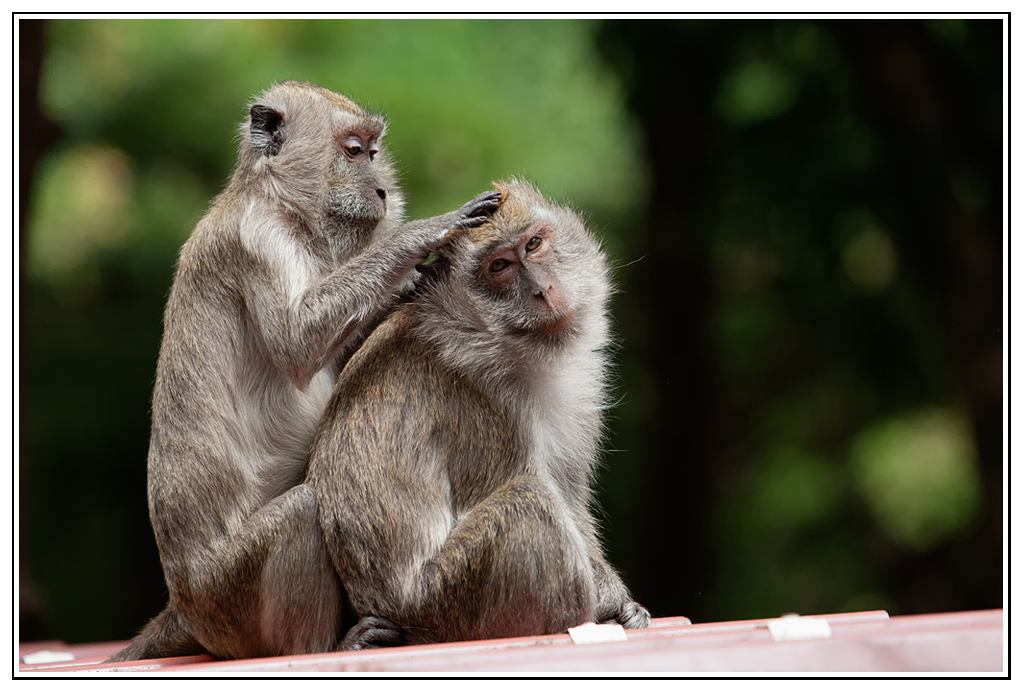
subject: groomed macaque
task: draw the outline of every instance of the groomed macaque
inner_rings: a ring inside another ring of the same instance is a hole
[[[296,485],[304,478],[310,444],[341,366],[404,289],[412,286],[411,274],[451,229],[478,226],[498,204],[498,192],[484,193],[457,211],[399,226],[404,204],[383,140],[387,124],[346,98],[316,85],[289,81],[276,85],[259,96],[242,128],[238,162],[232,177],[182,249],[164,318],[164,333],[154,389],[148,485],[150,514],[170,595],[169,604],[114,661],[206,652],[229,658],[326,651],[336,648],[344,631],[341,586],[325,552],[313,491]]]
[[[631,599],[623,583],[602,555],[591,510],[593,470],[599,458],[603,412],[607,405],[609,268],[600,247],[573,211],[553,204],[526,183],[498,183],[503,205],[482,225],[453,232],[438,249],[414,300],[396,310],[371,334],[341,373],[312,448],[306,485],[316,490],[329,554],[360,622],[345,638],[346,649],[562,632],[586,621],[613,621],[633,629],[649,625],[649,612]]]

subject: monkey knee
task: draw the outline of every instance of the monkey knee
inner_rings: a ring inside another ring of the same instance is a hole
[[[509,575],[532,592],[540,611],[548,621],[547,632],[559,632],[583,622],[596,620],[598,601],[597,589],[587,556],[569,532],[563,531],[536,532],[537,543],[526,551],[517,553],[517,567],[508,566]]]

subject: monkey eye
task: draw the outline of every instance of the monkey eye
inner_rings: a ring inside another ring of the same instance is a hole
[[[504,270],[512,264],[509,260],[503,258],[499,258],[491,262],[490,268],[491,273],[499,273]]]
[[[531,252],[537,249],[542,243],[542,239],[538,236],[533,236],[525,245],[525,249],[527,252]]]
[[[343,142],[342,147],[348,157],[354,158],[365,152],[365,149],[362,142],[357,137],[349,137]]]
[[[376,145],[371,145],[368,154],[371,161],[373,161],[375,156],[379,153],[379,149]]]

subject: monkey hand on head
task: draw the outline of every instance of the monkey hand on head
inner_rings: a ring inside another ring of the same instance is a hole
[[[576,214],[547,200],[530,185],[514,181],[496,184],[503,194],[502,206],[482,225],[453,232],[438,249],[415,298],[392,313],[366,340],[341,373],[312,446],[306,483],[317,495],[326,546],[359,622],[344,639],[343,649],[563,632],[586,621],[612,621],[634,629],[649,625],[649,612],[632,600],[621,579],[604,558],[591,509],[593,472],[599,457],[607,397],[610,281],[606,258]]]
[[[404,202],[383,140],[387,123],[343,96],[313,84],[284,81],[259,96],[242,128],[238,161],[231,178],[182,249],[164,317],[164,331],[153,394],[148,480],[150,514],[170,596],[169,604],[113,661],[205,652],[235,658],[334,650],[344,630],[342,590],[325,550],[313,490],[298,485],[305,476],[309,447],[340,368],[374,325],[391,309],[414,269],[451,231],[479,226],[500,203],[497,191],[486,192],[452,213],[400,225]]]

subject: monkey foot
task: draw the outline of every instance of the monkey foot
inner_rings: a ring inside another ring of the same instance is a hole
[[[354,650],[373,649],[405,645],[405,634],[403,628],[385,618],[374,616],[368,616],[363,618],[354,626],[350,629],[343,640],[339,649],[347,651]]]

